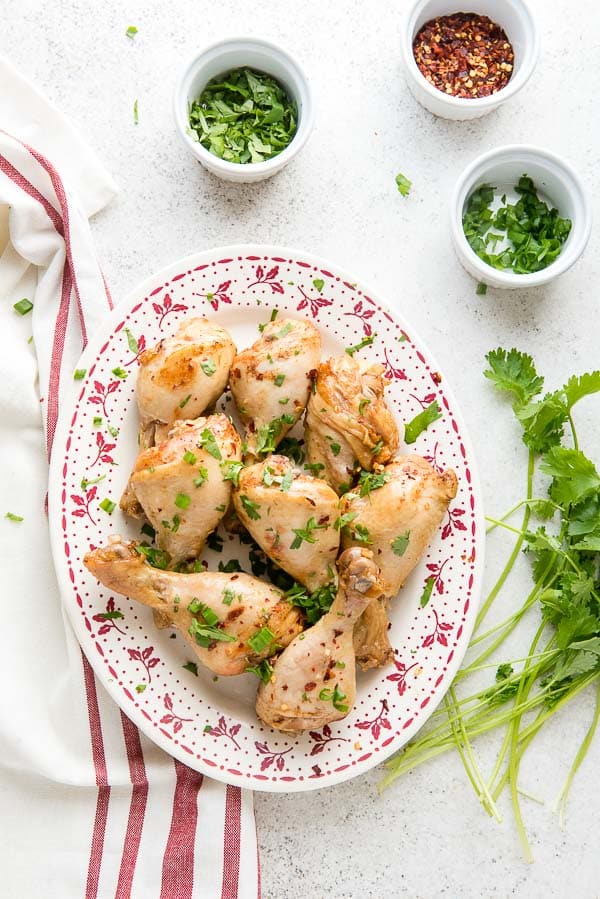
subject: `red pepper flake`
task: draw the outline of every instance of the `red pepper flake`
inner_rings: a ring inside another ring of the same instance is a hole
[[[503,29],[486,16],[462,12],[451,15],[438,17],[424,24],[413,41],[413,52],[415,60],[422,74],[431,85],[446,94],[460,98],[471,99],[489,96],[505,87],[512,75],[514,64],[514,51]]]

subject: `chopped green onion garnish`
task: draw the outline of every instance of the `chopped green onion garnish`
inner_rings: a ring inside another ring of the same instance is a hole
[[[175,505],[179,508],[183,510],[187,509],[191,503],[191,499],[189,495],[182,493],[178,493],[175,499]]]
[[[84,379],[87,372],[87,369],[77,369],[74,373],[74,380],[80,380]]]
[[[184,454],[183,458],[184,462],[189,463],[187,464],[193,465],[196,463],[197,459],[196,455],[190,451],[186,451]]]
[[[104,511],[109,515],[111,515],[116,507],[116,503],[108,498],[106,498],[100,502],[100,508]]]
[[[21,522],[24,520],[23,517],[11,512],[7,512],[5,515],[5,519],[15,522]]]
[[[248,639],[248,644],[255,654],[262,654],[275,640],[275,634],[267,627],[262,627],[258,632]]]
[[[112,370],[112,374],[114,374],[117,378],[121,379],[125,379],[129,376],[128,375],[127,371],[121,367],[117,367]]]

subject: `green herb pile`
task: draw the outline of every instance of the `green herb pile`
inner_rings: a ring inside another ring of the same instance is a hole
[[[506,203],[506,195],[501,198],[501,205],[495,213],[491,208],[496,188],[484,184],[470,195],[463,218],[463,229],[470,246],[481,259],[495,269],[510,270],[519,274],[533,273],[544,269],[558,257],[571,229],[572,221],[560,217],[557,208],[551,208],[538,197],[534,183],[530,177],[522,175],[514,190],[521,196],[515,204]],[[507,239],[508,247],[500,246],[499,252],[495,252],[498,243],[503,244]]]
[[[245,68],[233,70],[209,82],[198,99],[191,104],[189,112],[189,122],[200,143],[216,156],[234,163],[259,163],[280,153],[291,141],[297,128],[297,111],[295,102],[291,100],[282,86],[270,76]]]
[[[491,531],[500,526],[515,535],[516,540],[505,567],[479,612],[470,646],[477,656],[460,670],[441,709],[434,714],[427,729],[400,754],[388,762],[384,786],[421,763],[453,748],[458,749],[469,779],[486,810],[499,819],[495,801],[508,786],[526,857],[532,860],[519,802],[519,767],[524,754],[543,725],[567,703],[592,684],[596,690],[596,708],[586,736],[574,755],[571,770],[558,799],[562,817],[571,783],[592,740],[600,718],[600,473],[580,448],[571,410],[580,399],[600,391],[600,371],[571,377],[562,388],[541,396],[544,380],[537,372],[531,357],[516,350],[498,349],[488,354],[485,376],[510,397],[528,453],[526,498],[499,519],[489,519]],[[505,661],[497,667],[494,681],[488,688],[459,699],[458,688],[471,676],[482,671],[490,659],[530,610],[541,617],[525,659]],[[533,585],[516,612],[493,627],[483,630],[483,622],[505,583],[522,549],[531,560]],[[502,727],[505,736],[492,772],[485,778],[475,760],[472,745],[474,737]],[[548,495],[533,496],[534,480],[543,479]],[[524,510],[520,528],[507,523],[518,510]]]

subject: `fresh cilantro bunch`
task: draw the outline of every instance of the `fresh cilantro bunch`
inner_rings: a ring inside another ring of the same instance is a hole
[[[558,257],[571,229],[572,221],[560,217],[558,209],[550,207],[538,197],[533,180],[526,175],[522,175],[514,189],[520,196],[515,204],[506,203],[506,196],[502,197],[500,208],[495,212],[491,209],[495,188],[484,184],[470,195],[463,218],[463,229],[468,242],[477,255],[491,267],[502,270],[509,269],[518,274],[525,274],[539,271],[545,268]],[[508,245],[495,252],[498,243],[503,244],[506,239]]]
[[[277,155],[291,142],[297,127],[297,111],[295,102],[288,96],[282,85],[268,75],[246,68],[240,68],[228,72],[209,82],[198,99],[191,103],[189,111],[189,123],[199,142],[216,156],[233,163],[258,163]]]
[[[570,378],[562,387],[542,395],[544,383],[529,354],[500,348],[488,353],[485,375],[498,390],[509,396],[528,451],[527,497],[500,519],[489,519],[491,531],[500,526],[517,535],[515,544],[499,579],[478,614],[471,646],[480,649],[476,658],[460,670],[440,712],[436,712],[427,731],[389,763],[384,785],[429,758],[454,747],[458,749],[471,781],[488,813],[498,816],[495,802],[506,785],[510,788],[515,817],[527,858],[531,857],[521,813],[518,789],[519,766],[523,755],[545,722],[589,685],[595,685],[598,692],[596,712],[559,798],[563,812],[572,780],[588,748],[600,718],[600,477],[595,464],[580,448],[571,411],[581,398],[600,392],[600,370]],[[458,699],[456,686],[482,668],[522,620],[527,611],[536,607],[541,618],[525,659],[500,663],[494,683],[487,689]],[[481,627],[496,597],[503,587],[521,550],[525,551],[532,564],[533,587],[515,614],[483,633]],[[491,777],[485,778],[476,764],[471,745],[472,738],[502,726],[506,734]],[[534,476],[546,478],[547,496],[533,497]],[[520,509],[524,509],[521,527],[514,527],[507,522]]]

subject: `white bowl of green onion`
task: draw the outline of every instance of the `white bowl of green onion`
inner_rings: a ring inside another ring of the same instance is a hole
[[[309,83],[301,67],[288,52],[268,41],[257,38],[231,38],[213,44],[201,51],[186,65],[177,82],[174,97],[174,114],[177,130],[185,146],[209,171],[223,179],[240,182],[259,181],[272,176],[290,162],[302,148],[312,130],[313,120],[313,104]]]
[[[577,174],[566,161],[544,149],[522,145],[509,145],[492,150],[475,159],[461,174],[455,187],[451,205],[452,236],[459,259],[466,270],[482,284],[498,288],[511,289],[539,286],[552,280],[570,268],[582,254],[590,236],[592,219],[589,198]]]

